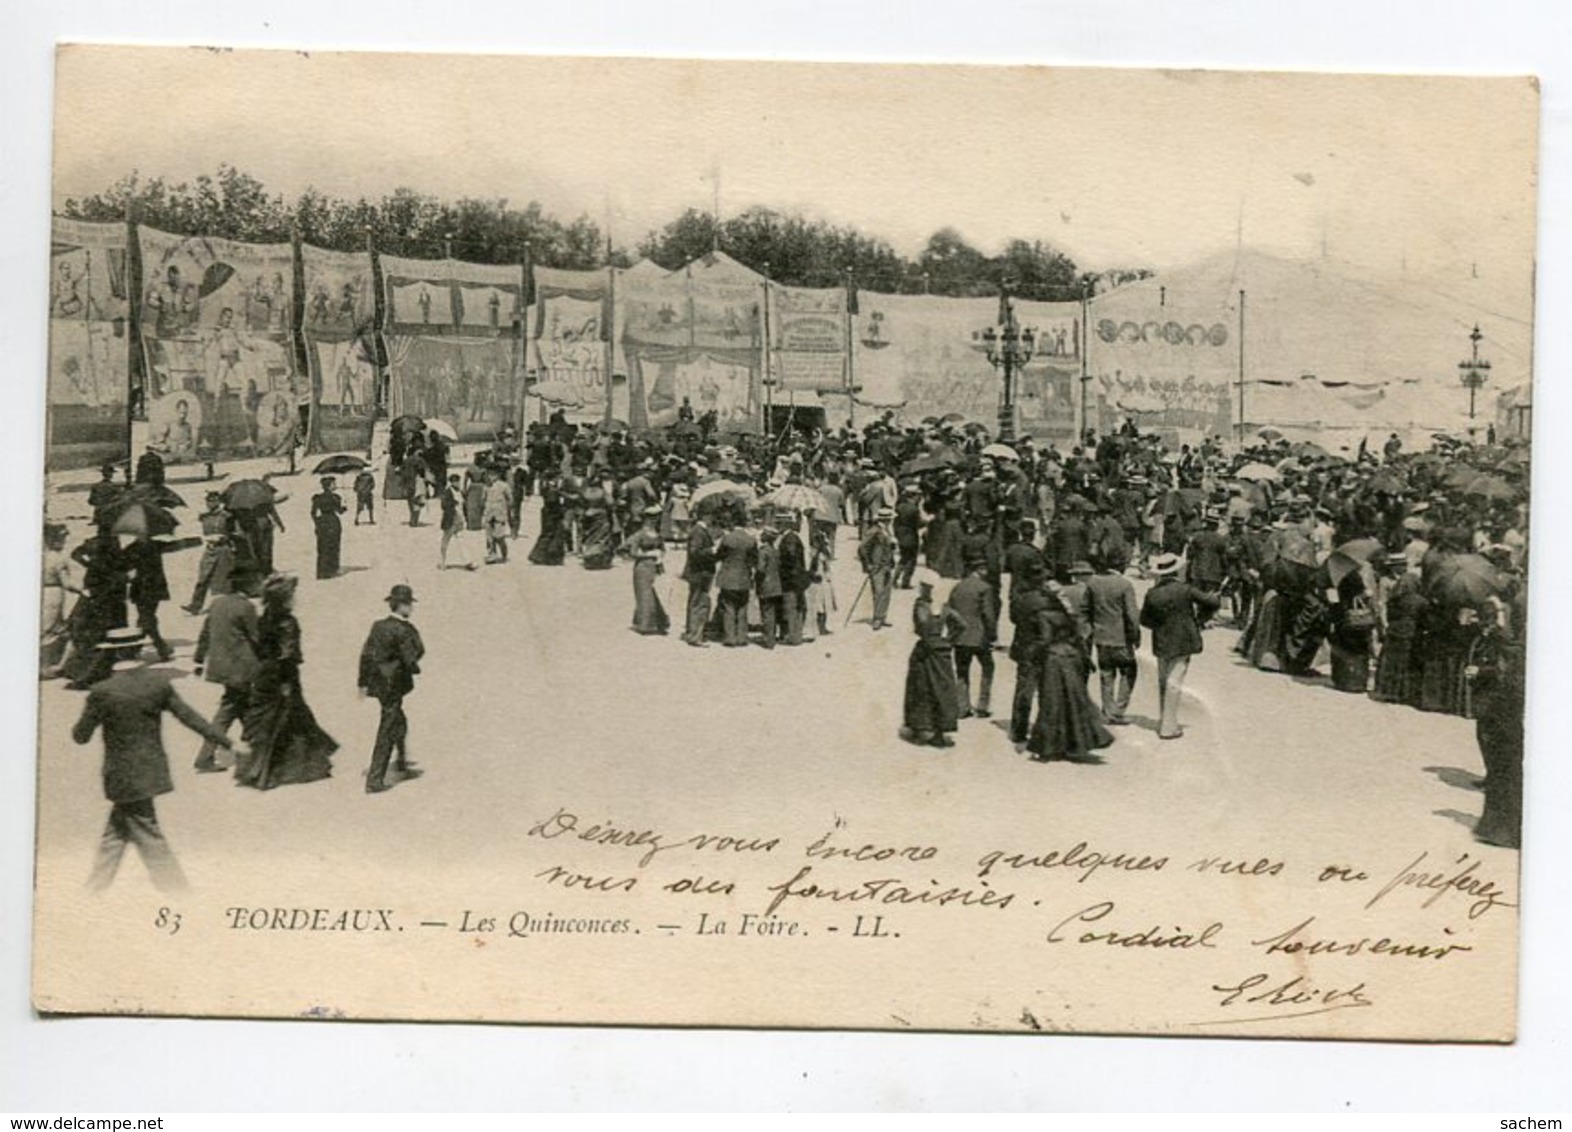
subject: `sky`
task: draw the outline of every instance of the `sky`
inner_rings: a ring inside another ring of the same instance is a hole
[[[335,195],[376,197],[401,185],[438,195],[536,200],[562,219],[587,213],[626,247],[688,206],[732,214],[760,203],[854,225],[913,256],[933,231],[947,225],[990,252],[1012,236],[1041,239],[1069,253],[1083,268],[1176,267],[1241,244],[1298,256],[1327,257],[1375,274],[1433,279],[1483,275],[1525,295],[1533,258],[1537,89],[1526,79],[1350,77],[1229,72],[785,63],[138,48],[70,45],[58,57],[54,201],[99,190],[129,170],[180,181],[230,162],[290,198],[310,185]]]

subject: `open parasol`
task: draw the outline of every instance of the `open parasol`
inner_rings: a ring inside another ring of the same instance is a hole
[[[696,507],[710,500],[726,497],[735,498],[746,502],[751,506],[757,499],[757,493],[749,485],[737,483],[729,480],[719,479],[699,486],[693,493],[689,501],[690,507]]]
[[[1269,441],[1275,441],[1283,438],[1284,434],[1280,430],[1270,427],[1265,427],[1258,430],[1256,435],[1262,439]]]
[[[1361,538],[1348,541],[1337,548],[1328,559],[1326,564],[1333,586],[1338,585],[1349,574],[1357,571],[1374,559],[1385,555],[1385,547],[1379,540],[1371,538]]]
[[[1406,485],[1403,481],[1395,472],[1388,470],[1383,470],[1376,473],[1370,480],[1368,485],[1371,490],[1391,494],[1397,494],[1406,490]]]
[[[424,419],[424,427],[432,433],[442,436],[456,442],[458,438],[457,430],[448,422],[440,418],[433,417]]]
[[[1332,455],[1321,446],[1311,441],[1301,441],[1290,446],[1289,453],[1295,457],[1326,458]]]
[[[1465,554],[1452,557],[1441,564],[1430,588],[1433,596],[1459,606],[1471,606],[1481,604],[1499,592],[1501,582],[1499,572],[1486,558],[1476,554]]]
[[[830,506],[819,491],[805,485],[789,483],[775,488],[763,497],[763,501],[779,508],[803,512],[823,514],[829,512]]]
[[[1281,478],[1277,470],[1265,464],[1257,463],[1250,463],[1242,467],[1234,473],[1234,478],[1251,481],[1266,481],[1275,482]]]
[[[1002,443],[995,442],[987,445],[981,450],[981,456],[1010,461],[1017,461],[1021,458],[1015,449]]]
[[[320,475],[346,474],[363,470],[369,466],[368,461],[359,456],[351,454],[336,454],[328,457],[319,462],[314,469],[313,474]]]
[[[128,494],[106,507],[103,519],[110,524],[111,534],[128,535],[140,538],[154,538],[171,535],[179,522],[170,511],[156,504],[137,499]]]
[[[1497,476],[1482,475],[1475,478],[1468,486],[1465,492],[1467,496],[1488,501],[1507,501],[1515,498],[1517,494],[1507,481]]]
[[[952,462],[939,454],[930,454],[907,461],[900,468],[898,473],[902,476],[920,475],[927,472],[936,471],[952,466]]]
[[[278,492],[269,484],[259,479],[245,479],[231,483],[224,489],[223,494],[226,505],[232,510],[250,510],[270,505],[276,501]]]

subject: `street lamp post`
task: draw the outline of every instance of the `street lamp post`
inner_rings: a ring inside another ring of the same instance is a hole
[[[1479,357],[1479,344],[1483,337],[1477,323],[1469,336],[1471,344],[1471,358],[1458,364],[1461,383],[1469,392],[1469,438],[1471,443],[1475,440],[1476,428],[1475,421],[1477,392],[1488,379],[1492,363]]]
[[[998,439],[1004,443],[1013,442],[1016,432],[1016,376],[1034,355],[1037,334],[1033,328],[1019,326],[1010,296],[1013,284],[1006,280],[1001,287],[998,326],[989,326],[974,336],[980,341],[988,362],[1002,372],[1002,389],[998,413]]]

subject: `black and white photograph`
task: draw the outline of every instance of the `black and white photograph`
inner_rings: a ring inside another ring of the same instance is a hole
[[[1525,754],[1525,697],[1531,598],[1538,81],[1489,77],[66,45],[56,55],[38,715],[33,1006],[44,1014],[76,1014],[1507,1043],[1516,1036]]]

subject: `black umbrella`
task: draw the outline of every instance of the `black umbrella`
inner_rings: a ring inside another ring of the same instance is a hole
[[[362,470],[368,467],[369,463],[364,458],[349,454],[338,454],[326,458],[319,462],[312,473],[318,475],[345,474]]]
[[[263,507],[273,503],[277,493],[271,485],[258,479],[246,479],[229,484],[224,490],[223,495],[227,506],[233,510],[248,510]]]
[[[119,500],[105,507],[100,521],[109,524],[112,533],[131,535],[148,538],[171,535],[179,523],[171,512],[155,504],[134,498],[128,493]]]

